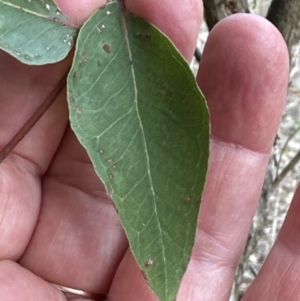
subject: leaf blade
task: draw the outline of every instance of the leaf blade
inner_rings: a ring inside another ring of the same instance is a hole
[[[9,0],[0,0],[0,48],[24,63],[31,65],[42,65],[57,62],[65,58],[73,46],[78,29],[72,27],[64,24],[68,20],[57,7],[54,2],[50,0],[46,1],[38,0],[33,1]]]
[[[74,61],[68,80],[68,91],[71,125],[77,136],[87,150],[97,172],[115,203],[122,223],[129,239],[131,250],[154,292],[164,301],[173,301],[176,296],[181,280],[186,269],[194,242],[200,199],[205,181],[209,149],[209,132],[208,111],[204,100],[186,63],[168,39],[152,25],[121,10],[118,3],[108,5],[94,14],[84,25],[79,34]],[[160,69],[165,63],[164,70]]]

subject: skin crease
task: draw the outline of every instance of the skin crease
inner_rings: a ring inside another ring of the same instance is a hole
[[[110,301],[157,301],[141,274],[129,250],[127,241],[112,203],[105,194],[103,186],[95,174],[88,158],[69,128],[66,102],[63,93],[8,158],[0,166],[0,295],[3,300],[34,301],[66,301],[65,296],[45,280],[81,289],[110,295]],[[270,149],[274,140],[284,103],[287,86],[288,70],[288,56],[285,44],[277,30],[261,17],[248,15],[231,16],[218,24],[210,34],[203,56],[197,80],[207,98],[212,124],[211,156],[207,184],[203,197],[196,242],[190,263],[179,292],[177,301],[227,301],[238,261],[242,252],[259,196]],[[1,147],[7,142],[59,81],[70,65],[71,57],[57,64],[40,67],[24,66],[0,51],[0,109]],[[277,241],[261,272],[246,294],[244,300],[285,301],[300,299],[298,268],[300,195],[298,191]],[[167,33],[188,60],[192,56],[201,19],[202,7],[199,0],[183,0],[174,5],[172,0],[127,0],[125,4],[128,10],[149,20]],[[103,2],[92,0],[86,1],[57,0],[58,5],[72,20],[73,24],[80,24]]]

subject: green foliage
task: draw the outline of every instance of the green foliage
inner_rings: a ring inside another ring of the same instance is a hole
[[[208,154],[208,140],[209,136],[208,115],[206,105],[187,64],[167,38],[153,26],[141,19],[120,10],[119,4],[113,3],[99,10],[85,23],[79,34],[74,62],[68,78],[68,95],[72,126],[80,141],[85,146],[97,172],[115,203],[121,220],[130,242],[131,249],[151,286],[161,300],[168,301],[174,300],[193,247],[201,194],[205,180]]]
[[[181,281],[189,261],[194,242],[201,196],[205,182],[209,152],[209,117],[205,101],[186,62],[179,53],[169,39],[151,24],[130,14],[121,8],[119,3],[113,2],[98,10],[83,26],[79,32],[73,65],[68,76],[67,88],[71,125],[79,140],[86,149],[93,163],[97,173],[106,186],[107,192],[113,200],[129,240],[131,249],[147,281],[161,301],[174,301]],[[71,46],[63,41],[62,37],[68,35],[74,37],[77,29],[60,25],[67,20],[51,1],[36,1],[35,5],[20,0],[0,1],[0,43],[3,49],[27,64],[43,64],[60,60],[65,57]],[[23,25],[13,25],[9,19],[3,12],[13,15],[22,14],[19,18]],[[50,40],[53,53],[42,51]],[[42,26],[49,35],[46,39],[43,34],[37,35]],[[30,43],[19,42],[19,39],[31,41]],[[62,18],[56,20],[57,11]],[[39,53],[40,59],[35,58],[35,53]],[[16,49],[23,55],[15,54]],[[57,39],[57,34],[62,34],[61,38]],[[6,43],[10,47],[3,47]]]
[[[42,65],[57,62],[66,57],[74,43],[78,29],[65,25],[67,19],[51,0],[46,1],[42,0],[0,0],[0,48],[12,55],[25,64],[36,65]]]

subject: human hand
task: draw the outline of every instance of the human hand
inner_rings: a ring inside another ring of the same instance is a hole
[[[0,295],[2,300],[37,301],[66,301],[65,295],[50,283],[102,294],[109,294],[111,301],[158,301],[147,285],[128,248],[128,244],[114,208],[83,149],[68,126],[68,114],[64,90],[52,106],[0,166]],[[207,99],[211,114],[212,130],[210,168],[203,198],[196,241],[192,257],[178,296],[178,301],[228,301],[235,271],[244,246],[261,189],[270,151],[280,119],[286,92],[288,73],[287,50],[279,33],[265,19],[249,15],[235,15],[219,23],[210,35],[202,59],[198,77],[199,84]],[[0,145],[4,146],[26,121],[57,84],[70,66],[71,57],[58,64],[39,67],[24,66],[2,52],[0,56],[0,124],[1,130]],[[300,192],[298,192],[279,237],[262,270],[247,293],[244,300],[296,300],[300,294],[297,290],[299,278],[296,274],[298,267],[297,251],[299,247],[297,230],[299,223]],[[202,8],[198,0],[184,0],[173,5],[173,1],[145,0],[126,0],[128,10],[148,19],[167,33],[188,60],[192,58],[202,14]],[[59,7],[77,23],[82,23],[103,0],[76,1],[58,0]]]

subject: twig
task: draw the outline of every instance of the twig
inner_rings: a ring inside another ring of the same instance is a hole
[[[279,184],[285,177],[295,166],[299,161],[300,159],[300,151],[298,151],[298,152],[295,156],[282,171],[275,179],[272,183],[272,191],[273,191],[277,188]]]
[[[200,50],[197,46],[194,53],[194,57],[195,56],[197,62],[200,63],[201,57],[202,55]]]
[[[207,25],[209,29],[209,31],[213,28],[215,24],[217,24],[219,20],[218,15],[217,7],[215,1],[209,0],[204,0],[203,2],[205,14],[205,20]]]
[[[67,74],[63,76],[63,77],[56,87],[53,90],[41,105],[23,126],[9,142],[0,152],[0,165],[4,160],[10,153],[15,147],[25,136],[36,123],[43,115],[56,99],[59,94],[63,89],[65,85]]]
[[[271,238],[272,246],[275,242],[277,237],[278,231],[277,232],[279,221],[278,223],[279,213],[279,205],[280,199],[278,190],[275,194],[274,192],[275,200],[275,204],[273,212],[273,217],[271,230],[272,230],[271,234]]]
[[[278,178],[279,170],[279,169],[281,162],[283,154],[287,148],[288,144],[291,140],[297,133],[300,129],[300,127],[297,128],[297,129],[293,131],[291,135],[289,136],[284,145],[280,153],[277,163],[276,177],[274,178]]]

